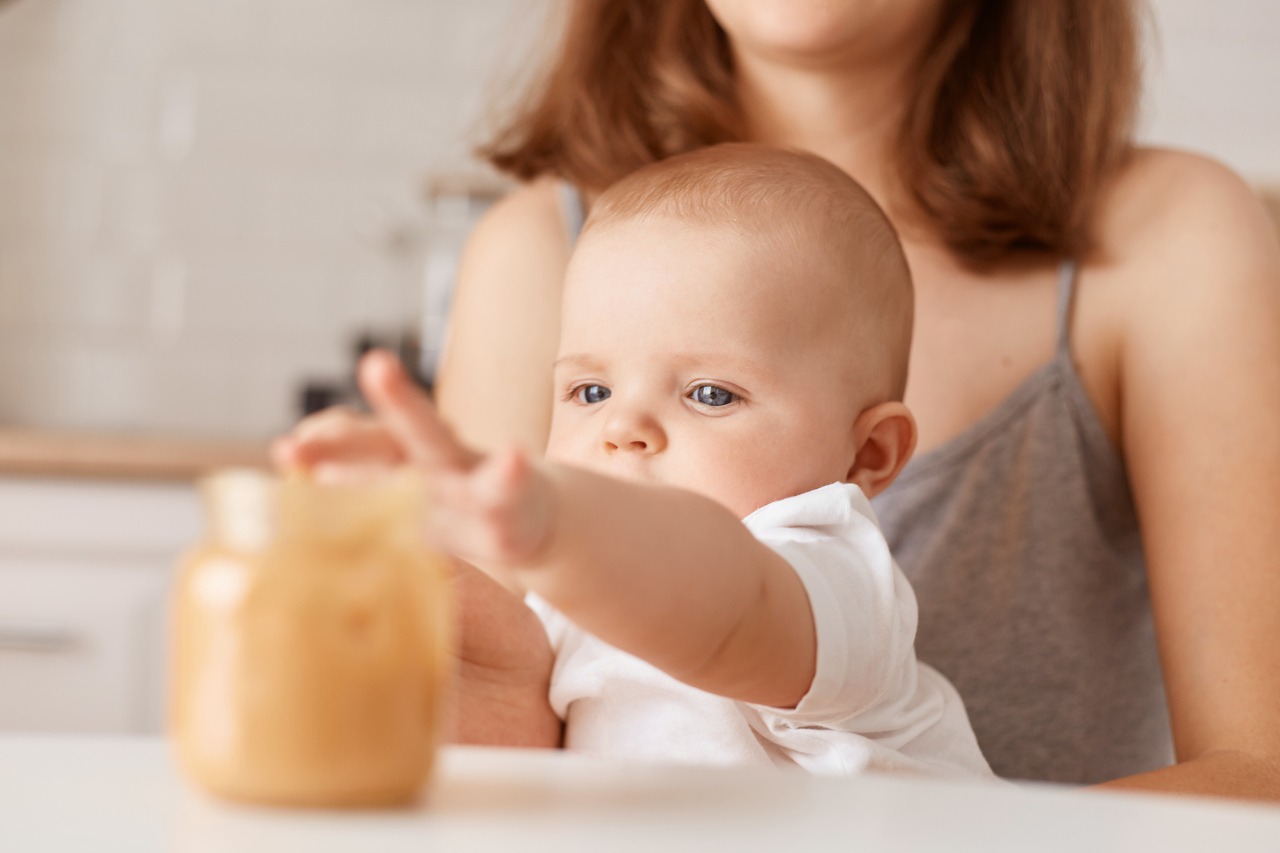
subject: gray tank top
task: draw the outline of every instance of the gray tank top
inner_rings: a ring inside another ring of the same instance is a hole
[[[1076,272],[1072,262],[1061,267],[1055,355],[992,411],[954,439],[910,461],[895,483],[873,502],[892,550],[914,587],[920,607],[916,654],[948,677],[961,693],[982,749],[995,772],[1007,778],[1093,783],[1156,768],[1172,762],[1172,749],[1136,514],[1124,468],[1082,385],[1070,353],[1069,336]],[[583,219],[582,198],[571,186],[562,187],[570,238],[575,240]]]

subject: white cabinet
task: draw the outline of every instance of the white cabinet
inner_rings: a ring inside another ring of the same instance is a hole
[[[156,732],[163,724],[169,595],[179,554],[198,537],[200,516],[195,489],[188,484],[145,484],[125,482],[0,478],[0,731]]]
[[[162,568],[73,559],[16,560],[0,557],[0,728],[8,730],[122,732],[156,730],[162,695],[161,675],[163,655],[162,630],[166,575]]]

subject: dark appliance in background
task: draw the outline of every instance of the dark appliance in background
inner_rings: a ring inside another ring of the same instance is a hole
[[[433,372],[441,354],[459,256],[472,228],[486,210],[512,187],[508,181],[490,174],[443,173],[429,176],[422,190],[422,207],[411,214],[381,212],[367,228],[369,236],[410,266],[417,286],[416,313],[417,326],[359,331],[351,342],[351,366],[346,376],[309,378],[302,383],[294,411],[303,417],[338,404],[366,411],[354,378],[359,358],[374,347],[387,349],[397,354],[408,372],[429,395],[433,390]]]

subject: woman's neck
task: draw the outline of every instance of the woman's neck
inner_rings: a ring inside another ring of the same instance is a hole
[[[823,156],[858,180],[885,209],[905,214],[906,196],[897,175],[895,149],[902,117],[909,99],[911,62],[834,70],[799,67],[738,55],[735,60],[739,99],[752,141],[803,149]]]

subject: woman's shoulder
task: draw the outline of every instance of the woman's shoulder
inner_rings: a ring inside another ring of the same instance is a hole
[[[562,199],[562,183],[553,177],[541,177],[515,187],[487,210],[475,227],[470,240],[486,249],[515,249],[522,245],[542,244],[553,248],[570,245]]]
[[[1182,256],[1274,250],[1275,230],[1256,191],[1234,171],[1214,159],[1187,151],[1159,148],[1137,148],[1100,197],[1097,221],[1098,249],[1109,258],[1168,263]]]
[[[1200,367],[1230,373],[1249,360],[1249,353],[1274,351],[1276,334],[1272,320],[1280,310],[1280,241],[1258,193],[1243,179],[1223,164],[1200,155],[1174,150],[1138,149],[1100,201],[1096,248],[1083,267],[1080,309],[1089,314],[1091,327],[1107,345],[1096,350],[1109,356],[1111,379],[1103,385],[1100,410],[1120,413],[1124,393],[1148,405],[1161,393],[1171,396],[1188,369],[1183,359],[1194,358]]]
[[[530,449],[544,446],[550,405],[547,365],[555,358],[562,284],[571,249],[559,205],[559,185],[553,179],[540,179],[519,186],[493,205],[475,226],[464,248],[455,282],[446,347],[438,375],[437,397],[441,410],[469,441],[481,447],[500,446],[515,437]],[[492,393],[493,387],[502,387],[502,393]]]
[[[1168,366],[1173,355],[1193,342],[1239,338],[1240,318],[1268,307],[1280,291],[1280,249],[1275,230],[1256,192],[1232,170],[1206,156],[1176,150],[1145,148],[1135,150],[1102,193],[1096,207],[1094,248],[1082,259],[1073,348],[1082,377],[1112,438],[1119,441],[1122,392],[1137,387],[1132,377],[1122,378],[1126,366],[1139,362]]]
[[[1093,278],[1095,299],[1117,310],[1111,317],[1128,329],[1162,322],[1161,314],[1195,315],[1206,298],[1246,303],[1280,282],[1280,245],[1275,228],[1257,192],[1233,170],[1207,157],[1183,151],[1149,148],[1136,150],[1101,197],[1098,211],[1095,249],[1085,266],[1086,280]],[[1160,313],[1150,310],[1156,303],[1162,307]]]
[[[543,301],[554,295],[553,302],[558,305],[558,290],[568,261],[571,245],[561,201],[561,184],[553,178],[540,178],[516,187],[485,212],[470,234],[462,255],[457,283],[460,299],[473,295],[478,300],[502,300],[514,292],[518,298]]]

